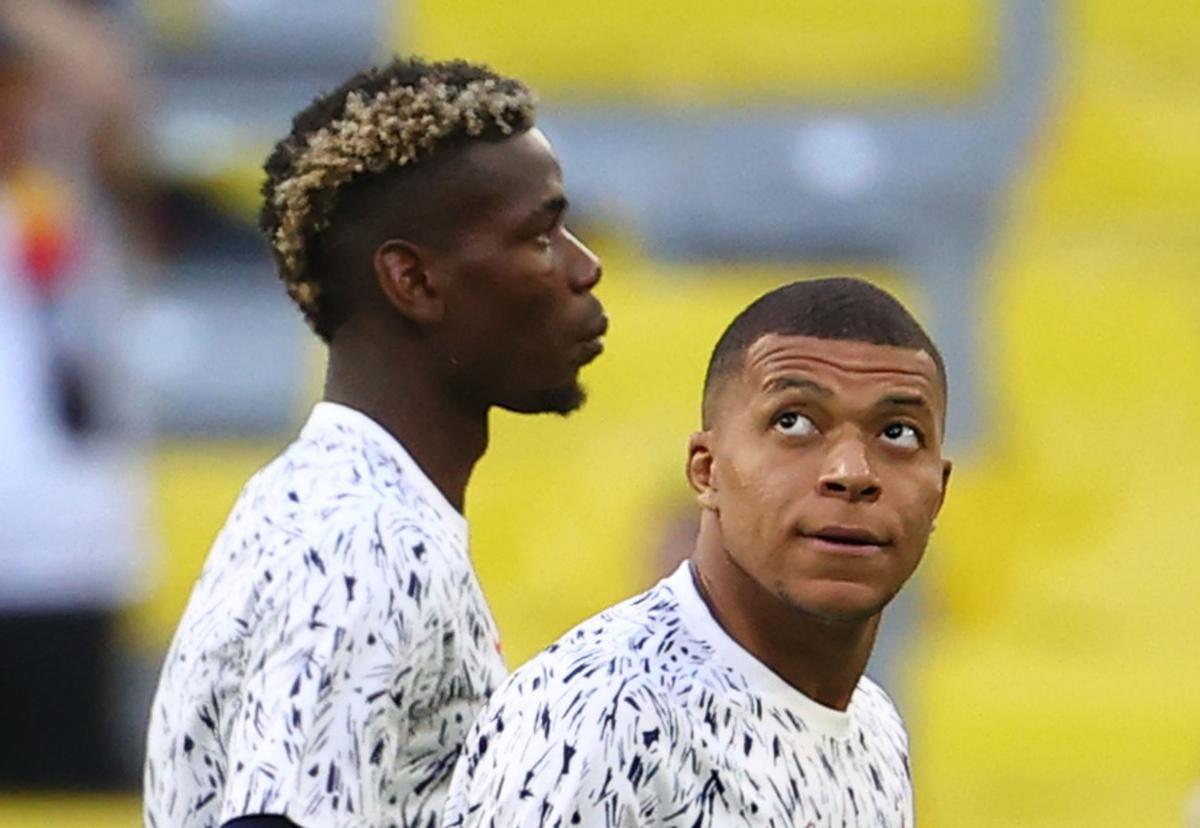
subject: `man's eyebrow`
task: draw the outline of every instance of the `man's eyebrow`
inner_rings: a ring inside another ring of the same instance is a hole
[[[893,394],[882,397],[877,404],[877,407],[884,406],[907,406],[931,409],[930,403],[923,395],[917,394]]]
[[[569,206],[569,201],[564,194],[560,193],[547,198],[524,213],[514,214],[515,228],[522,234],[529,232],[543,232],[548,226],[559,223]]]
[[[776,377],[766,384],[765,388],[766,392],[777,392],[794,389],[810,391],[822,396],[832,396],[833,392],[827,387],[807,378],[794,376]]]

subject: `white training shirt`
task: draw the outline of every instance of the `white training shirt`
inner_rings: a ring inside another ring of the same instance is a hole
[[[846,712],[825,707],[794,689],[730,638],[716,622],[696,589],[687,563],[653,588],[586,621],[512,675],[493,696],[468,736],[447,800],[446,825],[495,828],[675,826],[697,828],[708,826],[873,826],[897,828],[914,825],[906,733],[891,701],[877,685],[863,677]]]
[[[368,417],[345,406],[319,402],[297,440],[247,484],[207,559],[166,659],[151,715],[144,779],[144,823],[155,828],[214,828],[240,815],[282,814],[304,828],[437,828],[452,769],[466,732],[488,694],[505,675],[496,628],[467,554],[467,524],[391,435]]]

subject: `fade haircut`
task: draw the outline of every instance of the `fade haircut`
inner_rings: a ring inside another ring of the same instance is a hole
[[[327,254],[335,242],[321,238],[342,222],[338,221],[347,201],[379,198],[391,184],[413,170],[431,166],[430,158],[447,154],[442,150],[472,140],[500,140],[533,127],[537,99],[522,82],[498,75],[486,66],[462,61],[427,62],[418,58],[397,58],[385,66],[367,69],[316,100],[294,117],[290,134],[278,143],[264,165],[267,176],[262,188],[264,200],[259,223],[271,247],[281,279],[312,329],[327,342],[345,314],[337,299],[337,281],[351,265]],[[380,213],[363,208],[356,213]]]
[[[716,389],[729,374],[742,369],[746,350],[762,336],[769,334],[807,336],[824,339],[853,341],[923,350],[934,360],[943,390],[948,390],[946,372],[942,356],[926,332],[902,304],[889,293],[862,279],[847,277],[829,277],[785,284],[758,298],[735,317],[719,339],[710,358],[704,384],[702,418],[706,429],[712,422],[711,402]]]

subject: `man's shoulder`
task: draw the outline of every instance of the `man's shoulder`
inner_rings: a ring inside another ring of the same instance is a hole
[[[316,476],[307,479],[273,465],[262,470],[247,482],[226,521],[218,544],[250,545],[260,549],[293,546],[305,546],[337,552],[362,545],[385,548],[402,546],[401,540],[411,534],[439,535],[437,519],[414,505],[366,487],[350,485],[344,486]]]
[[[621,701],[631,710],[652,709],[665,710],[685,701],[695,687],[707,660],[707,645],[694,639],[680,620],[678,606],[669,588],[660,585],[607,609],[582,622],[513,673],[497,693],[496,700],[501,703],[576,707],[594,702],[606,706]]]
[[[624,824],[640,807],[639,800],[660,801],[653,788],[670,777],[659,766],[677,749],[692,744],[695,727],[688,708],[698,673],[692,641],[679,619],[678,605],[668,586],[660,585],[587,619],[512,674],[496,691],[473,727],[457,769],[447,812],[449,825],[464,824],[494,824],[561,824],[544,820],[548,813],[563,816],[562,824],[578,822],[581,812],[608,812]]]
[[[308,545],[340,544],[375,531],[374,544],[390,545],[397,539],[421,533],[431,540],[462,544],[464,540],[460,520],[448,520],[444,511],[428,500],[422,487],[405,475],[391,458],[373,456],[364,440],[355,441],[353,433],[337,432],[331,437],[328,430],[307,426],[300,436],[245,483],[223,528],[223,542],[245,543],[249,540],[259,546],[288,545],[300,535]]]
[[[298,603],[343,606],[347,613],[374,614],[380,606],[398,617],[423,616],[436,609],[427,597],[451,593],[463,576],[466,554],[459,536],[405,503],[371,490],[350,490],[306,485],[286,469],[286,454],[249,481],[208,555],[197,593],[207,607],[217,601],[262,618],[289,614]]]
[[[234,511],[244,519],[302,525],[352,521],[366,514],[378,514],[383,522],[421,531],[460,544],[465,543],[465,521],[447,505],[437,489],[394,441],[390,449],[382,444],[381,439],[360,431],[356,418],[345,423],[314,416],[297,438],[246,483]],[[360,417],[354,411],[341,416]]]
[[[887,692],[877,683],[865,674],[861,677],[855,692],[854,707],[857,717],[869,728],[890,732],[903,742],[907,743],[907,732],[898,708]]]
[[[327,430],[307,428],[272,460],[253,475],[243,488],[239,506],[260,509],[274,505],[291,512],[321,512],[337,509],[344,504],[391,502],[402,506],[404,499],[395,496],[395,490],[402,487],[402,478],[394,464],[367,451],[362,441],[355,441],[350,434],[329,435]]]

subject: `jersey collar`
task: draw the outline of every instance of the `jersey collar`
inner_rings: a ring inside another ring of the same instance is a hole
[[[847,711],[841,711],[819,703],[792,686],[732,638],[717,622],[695,584],[689,560],[685,562],[664,582],[678,600],[680,614],[684,623],[692,633],[710,645],[719,659],[745,677],[750,692],[777,703],[796,714],[816,732],[835,739],[843,739],[849,736],[855,703],[860,692],[857,688]]]
[[[446,525],[459,536],[465,545],[467,533],[467,521],[463,514],[453,507],[440,490],[399,441],[381,425],[364,413],[343,404],[320,400],[315,405],[304,430],[317,429],[329,426],[341,426],[363,436],[396,462],[406,480],[430,506],[436,510]]]

